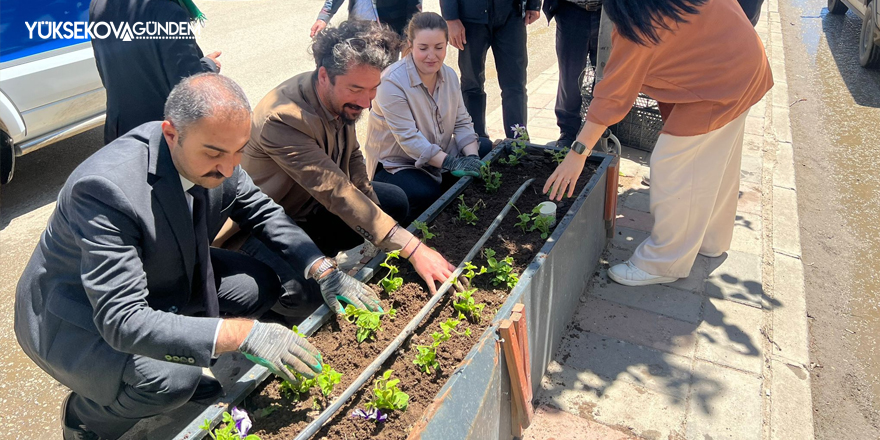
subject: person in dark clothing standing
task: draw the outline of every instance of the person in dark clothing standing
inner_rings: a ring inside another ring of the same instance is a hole
[[[581,110],[582,102],[580,78],[586,67],[588,56],[591,65],[596,66],[599,27],[601,16],[602,0],[546,0],[542,8],[548,20],[556,19],[556,50],[559,68],[559,79],[555,111],[560,132],[560,136],[556,145],[563,148],[570,147],[581,127]]]
[[[107,97],[104,142],[108,144],[122,135],[146,122],[163,120],[164,105],[172,89],[184,78],[203,72],[220,72],[220,64],[217,59],[221,53],[216,51],[204,57],[193,35],[187,38],[151,39],[134,38],[127,41],[112,35],[107,38],[92,40],[96,63]],[[184,0],[92,0],[90,5],[89,22],[126,23],[133,25],[138,22],[177,23],[188,22],[204,18],[192,2]]]
[[[376,21],[387,25],[399,35],[403,36],[407,24],[412,17],[422,9],[422,0],[349,0],[349,13],[348,20],[359,20]],[[344,0],[326,0],[316,21],[310,29],[310,37],[314,38],[317,33],[324,29],[341,6]]]
[[[540,17],[541,0],[441,0],[440,5],[443,18],[447,21],[451,44],[460,50],[459,59],[462,93],[465,105],[473,121],[477,136],[487,137],[486,122],[485,63],[487,51],[491,47],[494,55],[502,98],[504,128],[507,137],[513,137],[512,125],[519,124],[525,126],[527,119],[526,73],[528,63],[526,45],[526,25],[533,23]]]

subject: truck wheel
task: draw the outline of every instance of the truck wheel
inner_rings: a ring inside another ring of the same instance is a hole
[[[0,184],[6,184],[12,179],[14,170],[15,160],[15,153],[13,139],[4,131],[0,131]]]
[[[874,0],[868,9],[862,22],[859,51],[859,61],[862,66],[866,68],[880,68],[880,46],[877,42],[878,33],[876,20],[878,0]]]
[[[837,15],[845,14],[848,9],[847,5],[840,0],[828,0],[828,7],[829,13]]]

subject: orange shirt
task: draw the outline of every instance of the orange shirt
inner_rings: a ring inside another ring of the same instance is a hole
[[[736,0],[709,0],[699,8],[699,14],[686,16],[688,23],[672,24],[670,30],[658,29],[661,42],[655,45],[641,46],[624,38],[615,30],[612,34],[612,49],[603,80],[593,89],[593,98],[586,116],[586,120],[605,126],[616,124],[629,112],[640,91],[661,102],[675,105],[663,128],[663,133],[678,136],[701,135],[722,127],[740,116],[761,99],[773,84],[771,70],[761,41]]]

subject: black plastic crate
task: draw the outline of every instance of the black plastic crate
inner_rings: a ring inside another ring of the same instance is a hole
[[[631,110],[618,124],[613,125],[611,129],[622,145],[646,151],[652,151],[662,128],[663,124],[657,101],[644,94],[640,93]],[[588,65],[582,75],[582,105],[581,114],[584,118],[593,96],[592,92],[595,78],[593,67]]]

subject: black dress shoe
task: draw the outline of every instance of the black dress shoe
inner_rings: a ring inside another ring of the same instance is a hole
[[[199,401],[211,399],[214,399],[223,393],[223,389],[221,383],[216,379],[208,375],[202,374],[196,389],[193,395],[190,399],[190,401]]]
[[[63,440],[100,440],[97,434],[86,429],[86,427],[82,425],[76,426],[71,426],[69,422],[68,422],[67,411],[69,401],[74,394],[73,391],[66,396],[61,405],[61,419]]]

